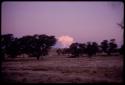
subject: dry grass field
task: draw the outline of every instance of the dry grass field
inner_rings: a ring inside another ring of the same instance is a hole
[[[66,58],[69,56],[58,56],[55,52],[51,52],[50,55],[44,57],[39,60],[33,57],[26,57],[25,55],[25,58],[17,57],[19,58],[11,59],[7,58],[5,62],[3,62],[2,66],[2,70],[4,82],[9,83],[121,83],[123,82],[122,78],[123,70],[123,56],[94,56],[91,58],[90,58],[86,56],[77,58]]]

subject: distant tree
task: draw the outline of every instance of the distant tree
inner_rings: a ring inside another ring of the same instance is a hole
[[[34,41],[33,43],[34,39],[32,36],[26,35],[28,36],[24,36],[19,39],[20,45],[20,50],[22,54],[26,54],[30,55],[33,51],[33,47],[36,45],[33,45]]]
[[[79,48],[79,43],[72,43],[69,48],[72,56],[70,57],[79,57],[79,52],[80,46]]]
[[[4,59],[5,55],[5,54],[9,54],[10,52],[9,48],[10,50],[11,46],[13,41],[14,43],[15,37],[14,39],[13,34],[3,34],[5,35],[1,35],[1,49],[2,47],[1,51],[2,49],[2,54],[1,58]]]
[[[86,53],[86,44],[84,43],[79,43],[80,51],[80,55],[82,55]]]
[[[22,49],[25,49],[23,50],[24,52],[25,53],[31,56],[36,57],[37,57],[37,60],[39,60],[40,56],[44,56],[48,55],[48,53],[51,48],[51,46],[53,46],[56,42],[56,38],[54,36],[42,35],[36,35],[32,36],[26,36],[22,37],[21,42],[22,40]]]
[[[109,46],[108,41],[109,40],[104,40],[101,42],[101,46],[99,47],[101,47],[103,52],[107,53],[108,51]]]
[[[15,37],[13,41],[11,41],[11,43],[10,48],[9,46],[7,50],[8,50],[9,57],[14,58],[16,58],[18,54],[19,56],[20,52],[19,54],[20,50],[19,51],[20,47],[18,41],[17,37],[16,39]]]
[[[118,47],[115,41],[115,39],[111,39],[108,43],[108,40],[103,40],[101,43],[101,47],[103,52],[107,53],[108,55],[112,55],[110,54],[118,52],[118,48],[116,47]]]
[[[91,42],[87,42],[87,49],[86,50],[89,57],[91,57],[93,54],[93,48]]]
[[[71,53],[69,48],[63,48],[62,50],[62,54],[65,55],[70,55]]]
[[[99,50],[98,45],[96,42],[92,42],[92,51],[93,53],[91,54],[95,55],[96,55],[96,54],[98,51]]]
[[[72,55],[71,57],[78,57],[84,55],[82,54],[86,54],[90,57],[94,55],[96,55],[96,54],[98,51],[98,44],[95,42],[94,41],[91,45],[91,42],[87,42],[87,44],[83,43],[72,43],[70,46],[70,51]]]
[[[38,44],[41,50],[42,50],[41,55],[44,56],[48,55],[48,53],[51,48],[51,46],[55,45],[57,40],[56,40],[55,36],[41,35],[39,35],[39,37]]]
[[[112,55],[110,54],[113,53],[117,51],[117,44],[115,43],[115,39],[111,39],[109,43],[109,46],[108,55]]]
[[[4,59],[4,55],[6,54],[10,56],[9,57],[15,58],[17,55],[22,54],[29,54],[27,55],[37,57],[38,61],[39,59],[39,57],[42,56],[48,55],[48,53],[51,48],[51,46],[55,45],[56,43],[56,38],[54,36],[42,35],[36,35],[32,36],[30,35],[24,36],[20,38],[14,38],[12,34],[5,34],[7,35],[2,35],[1,43],[2,47],[2,54],[1,59]]]
[[[62,54],[62,51],[59,47],[56,51],[57,54],[60,55]]]

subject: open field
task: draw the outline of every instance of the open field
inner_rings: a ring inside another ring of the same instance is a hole
[[[86,57],[88,56],[76,58],[67,58],[67,56],[59,56],[55,54],[50,54],[52,55],[46,56],[42,59],[42,57],[40,60],[36,60],[36,58],[32,57],[18,58],[14,59],[10,59],[8,58],[2,65],[2,69],[4,81],[10,83],[14,82],[19,83],[104,83],[121,83],[123,82],[122,78],[123,70],[123,56],[93,56],[92,58]]]

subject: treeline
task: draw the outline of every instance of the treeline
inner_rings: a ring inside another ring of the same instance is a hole
[[[32,36],[30,35],[24,36],[20,38],[17,38],[12,35],[14,34],[4,34],[6,35],[1,35],[1,46],[2,50],[1,55],[1,60],[4,60],[6,54],[8,57],[15,58],[17,55],[26,54],[30,56],[35,57],[39,60],[40,56],[44,56],[48,55],[48,53],[52,46],[55,45],[57,40],[56,40],[55,36],[49,36],[44,34],[42,35],[32,35]]]
[[[1,49],[2,47],[1,53],[1,57],[0,55],[1,60],[5,60],[4,59],[7,54],[8,57],[15,58],[19,55],[26,54],[31,57],[36,57],[38,61],[40,57],[48,55],[49,52],[53,45],[54,46],[56,44],[57,38],[56,40],[55,36],[49,36],[44,34],[40,35],[32,35],[22,36],[21,38],[17,38],[12,35],[14,34],[4,34],[6,35],[1,35]],[[122,54],[122,56],[124,52],[123,51],[124,45],[121,46],[121,48],[118,48],[117,44],[115,43],[115,39],[111,39],[110,41],[106,40],[103,40],[100,44],[99,46],[96,42],[80,43],[73,43],[68,47],[70,48],[58,49],[57,48],[57,52],[60,56],[60,54],[70,54],[70,57],[78,57],[84,54],[86,54],[91,57],[92,56],[97,54],[98,53],[102,53],[102,52],[107,54],[108,55],[112,55],[112,53],[117,53],[115,52]]]
[[[115,44],[115,39],[111,39],[110,41],[106,40],[103,40],[100,44],[100,46],[98,43],[94,42],[81,43],[77,43],[76,41],[76,43],[72,43],[69,47],[69,48],[60,49],[60,48],[56,51],[58,55],[62,55],[60,54],[64,55],[67,54],[71,56],[69,57],[77,57],[81,56],[85,54],[89,56],[90,57],[97,54],[98,53],[104,53],[110,56],[111,55],[114,53],[118,53],[122,55],[123,55],[124,51],[123,53],[123,46],[124,48],[123,44],[119,49],[118,47],[116,43]]]

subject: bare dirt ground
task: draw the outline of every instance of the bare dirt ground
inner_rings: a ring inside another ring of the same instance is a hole
[[[52,54],[48,56],[45,56],[42,60],[42,57],[40,60],[36,60],[36,58],[28,57],[22,58],[10,59],[8,58],[2,65],[2,69],[4,81],[10,83],[16,82],[17,83],[104,83],[121,83],[123,82],[122,78],[123,70],[123,56],[94,56],[91,58],[87,57],[87,56],[76,58],[67,58],[67,56],[59,56],[56,54]]]

